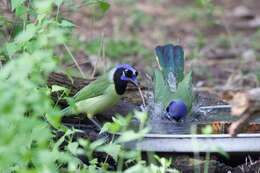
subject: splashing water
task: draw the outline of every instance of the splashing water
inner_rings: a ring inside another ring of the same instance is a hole
[[[138,90],[143,103],[140,107],[142,111],[147,111],[149,116],[147,125],[149,126],[151,130],[150,133],[155,134],[187,134],[191,133],[191,129],[192,125],[211,122],[216,120],[223,119],[230,116],[224,116],[228,114],[227,109],[229,106],[223,105],[227,103],[225,103],[216,99],[217,98],[207,95],[199,94],[195,97],[198,98],[194,101],[192,109],[191,114],[184,119],[179,122],[172,121],[166,118],[166,111],[162,103],[155,103],[154,97],[154,93],[151,91],[147,91],[143,92],[139,86]],[[171,81],[174,83],[174,80]]]
[[[179,122],[172,121],[167,118],[166,119],[166,114],[167,114],[164,108],[163,104],[159,103],[155,103],[154,100],[150,100],[150,102],[148,102],[149,124],[149,125],[151,129],[150,133],[157,134],[182,134],[189,133],[190,129],[189,130],[190,123],[185,121]]]
[[[145,92],[146,106],[143,110],[147,111],[149,115],[149,119],[148,124],[149,125],[151,129],[150,133],[161,134],[188,134],[190,133],[192,124],[196,124],[210,121],[216,119],[218,119],[220,114],[224,111],[225,112],[228,106],[222,105],[225,103],[217,101],[213,99],[213,100],[207,96],[203,97],[199,96],[198,97],[197,101],[194,102],[191,115],[185,116],[187,117],[180,122],[171,121],[165,117],[166,113],[166,112],[163,105],[160,103],[155,103],[154,98],[153,92]],[[142,95],[142,97],[144,103],[144,98]],[[214,105],[212,106],[206,106],[208,105]]]

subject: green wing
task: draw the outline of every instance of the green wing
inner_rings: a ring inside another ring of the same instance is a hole
[[[192,89],[192,72],[191,72],[186,75],[185,76],[183,80],[179,83],[177,90],[173,97],[173,99],[180,99],[184,101],[187,106],[189,112],[191,110],[193,101],[194,99],[194,97]]]
[[[113,84],[113,82],[109,80],[108,74],[106,74],[99,77],[94,81],[92,82],[88,85],[83,88],[73,97],[75,102],[76,102],[90,98],[96,97],[104,94],[104,93],[108,87],[109,86],[112,84]]]
[[[167,106],[172,98],[173,94],[170,90],[168,86],[165,82],[163,75],[163,74],[160,70],[156,69],[155,68],[154,77],[154,92],[155,102],[157,103],[161,103],[165,106]]]

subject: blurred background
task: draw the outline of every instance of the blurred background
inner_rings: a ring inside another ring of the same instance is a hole
[[[64,15],[76,25],[75,35],[68,44],[77,60],[85,70],[90,69],[88,65],[94,66],[97,65],[97,74],[104,66],[108,67],[112,64],[122,62],[128,62],[133,64],[140,70],[151,72],[152,69],[156,64],[154,53],[155,46],[168,43],[179,44],[183,46],[185,53],[187,70],[193,69],[194,78],[196,87],[208,90],[215,89],[219,90],[224,89],[230,89],[235,90],[245,88],[251,88],[259,85],[260,75],[259,55],[260,45],[260,2],[256,0],[163,0],[123,0],[114,0],[109,2],[108,10],[102,13],[100,8],[96,7],[82,5],[86,2],[80,0],[76,1],[67,2],[60,11]],[[68,56],[67,61],[72,60]],[[70,66],[66,66],[68,71]]]
[[[157,45],[170,43],[183,45],[186,59],[186,70],[193,70],[195,86],[203,90],[218,90],[229,89],[236,90],[255,87],[259,86],[260,74],[259,56],[260,46],[260,2],[256,0],[162,0],[113,0],[97,5],[91,1],[82,0],[64,1],[62,6],[57,10],[60,17],[64,17],[67,26],[75,26],[74,33],[68,40],[67,47],[85,73],[86,77],[90,77],[101,73],[115,63],[120,63],[125,62],[133,64],[145,77],[144,72],[145,71],[152,75],[152,69],[156,64],[154,53],[154,49]],[[63,47],[59,51],[62,62],[61,71],[65,71],[74,75],[79,75],[71,56]],[[1,10],[6,18],[14,21],[13,14],[8,9],[4,9],[5,5],[1,5]],[[2,30],[1,38],[6,36],[6,30]]]

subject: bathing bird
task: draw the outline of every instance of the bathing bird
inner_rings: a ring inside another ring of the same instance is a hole
[[[166,114],[169,119],[173,119],[177,121],[184,118],[187,114],[191,113],[192,105],[194,98],[192,87],[192,73],[190,72],[184,75],[184,52],[182,47],[178,45],[167,44],[162,46],[157,46],[155,49],[156,59],[158,63],[159,69],[155,69],[154,76],[154,87],[155,103],[161,103],[167,113]]]

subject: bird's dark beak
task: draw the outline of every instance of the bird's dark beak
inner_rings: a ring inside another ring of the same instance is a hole
[[[176,122],[180,122],[181,118],[172,117],[172,120],[173,118]]]
[[[137,87],[139,86],[139,83],[138,83],[137,79],[129,79],[130,82]]]
[[[180,122],[181,118],[177,118],[169,115],[169,113],[166,113],[166,118],[170,120],[170,121],[174,120],[176,122]]]

